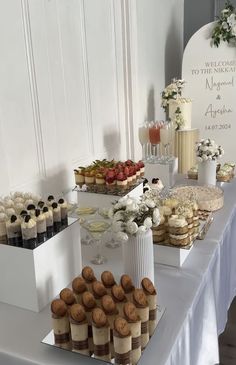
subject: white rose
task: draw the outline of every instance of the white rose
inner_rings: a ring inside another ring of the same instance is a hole
[[[145,202],[145,204],[148,206],[146,207],[153,208],[155,207],[155,202],[153,200],[149,199],[148,198]]]
[[[155,208],[153,212],[153,222],[155,226],[159,225],[160,221],[160,213],[158,208]]]
[[[231,29],[231,34],[234,36],[236,36],[236,23]]]
[[[143,226],[139,226],[138,229],[138,233],[144,233],[148,230],[147,229],[146,227],[142,225]]]
[[[227,21],[230,27],[234,27],[236,24],[236,18],[235,14],[232,13],[227,19]]]
[[[224,30],[228,30],[228,23],[227,22],[223,22],[222,25],[222,27]]]
[[[198,156],[197,159],[198,162],[202,162],[204,160],[202,158]]]
[[[202,158],[203,161],[207,161],[208,160],[208,156],[207,155],[203,155]]]
[[[113,208],[110,208],[108,212],[108,216],[111,220],[112,219],[114,215],[114,211]]]
[[[138,209],[138,205],[134,202],[132,200],[132,203],[127,205],[126,207],[126,211],[137,211]]]
[[[149,217],[147,217],[144,221],[144,226],[148,229],[150,229],[152,226],[152,219]]]
[[[128,241],[128,235],[126,233],[122,232],[118,232],[115,236],[115,237],[117,240],[118,241],[125,242],[123,241]]]
[[[121,232],[119,231],[123,231],[123,222],[119,221],[115,222],[112,224],[112,231],[116,233]]]
[[[123,215],[124,215],[123,211],[118,211],[114,214],[113,219],[115,221],[119,221],[123,220]]]
[[[134,222],[128,222],[126,225],[126,232],[130,234],[134,234],[137,233],[138,229],[138,225]]]

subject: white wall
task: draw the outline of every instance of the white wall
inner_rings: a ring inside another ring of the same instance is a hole
[[[73,169],[79,165],[89,163],[94,159],[103,157],[116,158],[141,157],[137,139],[137,124],[147,118],[150,118],[155,105],[155,117],[161,116],[159,95],[167,80],[178,74],[181,66],[183,27],[183,0],[81,0],[8,0],[0,3],[0,41],[1,47],[0,70],[0,164],[1,171],[0,190],[3,195],[10,190],[21,189],[39,191],[61,191],[70,188],[73,184]]]

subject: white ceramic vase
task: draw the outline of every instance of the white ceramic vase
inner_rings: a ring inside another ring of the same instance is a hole
[[[198,165],[198,183],[201,185],[216,185],[216,160],[206,160],[208,161],[199,162]]]
[[[150,228],[147,232],[129,236],[129,240],[123,244],[123,253],[124,273],[129,275],[132,279],[136,288],[141,286],[141,281],[144,277],[148,277],[154,284],[154,263],[153,244],[153,240],[152,231]]]

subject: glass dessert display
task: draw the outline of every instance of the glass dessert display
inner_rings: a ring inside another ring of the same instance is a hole
[[[163,122],[151,122],[149,126],[149,140],[152,147],[151,155],[148,162],[153,163],[159,162],[160,158],[160,130],[162,123]]]
[[[142,161],[146,161],[148,148],[149,140],[149,132],[148,123],[145,123],[145,124],[139,127],[138,132],[139,141],[142,147]]]
[[[96,278],[92,269],[88,266],[83,268],[81,275],[75,278],[72,283],[72,290],[68,288],[63,289],[60,293],[60,298],[54,299],[51,303],[51,310],[52,330],[42,341],[42,343],[78,353],[80,355],[87,356],[104,361],[107,363],[126,364],[132,364],[136,365],[139,361],[160,321],[165,311],[157,303],[157,291],[154,285],[149,278],[143,278],[140,284],[140,288],[135,288],[132,284],[132,279],[126,275],[122,275],[121,278],[117,278],[117,282],[123,283],[123,278],[131,285],[130,297],[127,296],[121,285],[117,285],[112,273],[108,271],[101,273],[101,280]]]

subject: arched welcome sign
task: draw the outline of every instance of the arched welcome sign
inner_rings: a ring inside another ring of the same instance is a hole
[[[183,59],[182,76],[186,81],[184,96],[193,99],[192,127],[200,129],[200,134],[201,138],[212,138],[225,149],[224,161],[236,160],[236,46],[231,46],[222,41],[219,47],[211,46],[211,34],[216,22],[206,25],[193,35],[186,47]]]

